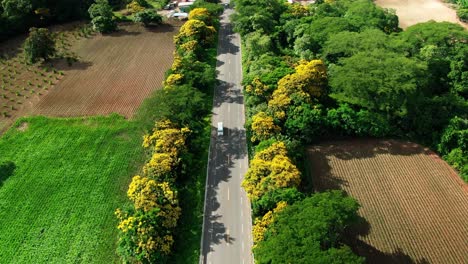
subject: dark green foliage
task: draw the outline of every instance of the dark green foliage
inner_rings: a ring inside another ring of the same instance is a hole
[[[24,43],[25,59],[30,63],[34,63],[41,59],[47,60],[51,56],[55,53],[55,42],[50,33],[48,29],[44,28],[34,28],[34,27],[30,29],[29,35]]]
[[[281,189],[277,189],[268,192],[263,195],[260,199],[252,201],[252,213],[254,217],[262,216],[275,208],[277,203],[281,201],[286,201],[290,205],[294,204],[295,202],[303,200],[306,196],[295,188],[283,188]]]
[[[288,111],[288,116],[284,126],[286,136],[287,134],[290,138],[294,138],[303,141],[301,142],[311,143],[320,138],[324,134],[329,133],[323,125],[324,123],[324,119],[326,114],[320,105],[312,105],[307,103],[303,103],[299,105],[296,104],[290,107]]]
[[[296,38],[294,45],[294,51],[296,55],[302,58],[310,59],[315,58],[311,55],[317,54],[321,50],[323,46],[330,36],[343,31],[352,31],[352,26],[347,19],[339,17],[325,17],[314,20],[311,24],[302,24],[296,28],[294,34]]]
[[[393,11],[385,10],[380,7],[376,6],[372,1],[366,0],[360,0],[352,3],[347,11],[344,16],[347,20],[355,29],[360,31],[366,28],[377,28],[387,33],[390,33],[399,31],[398,22],[398,18]]]
[[[348,247],[341,244],[341,241],[344,235],[344,231],[358,221],[358,216],[357,211],[359,207],[358,203],[353,199],[345,196],[341,191],[329,191],[331,192],[318,193],[287,207],[275,216],[275,221],[266,232],[264,241],[260,241],[254,251],[256,262],[261,264],[266,263],[304,263],[363,263],[363,259],[355,255]]]
[[[347,104],[341,104],[337,109],[328,109],[326,120],[325,122],[330,130],[326,132],[335,132],[332,134],[339,135],[364,136],[383,137],[389,135],[391,131],[391,127],[385,117],[377,112],[363,109],[356,111]]]
[[[92,4],[88,10],[94,30],[95,30],[101,33],[108,33],[116,30],[117,26],[116,22],[115,22],[113,13],[112,8],[109,4],[107,0],[96,0],[96,3]]]
[[[278,0],[237,0],[233,2],[236,4],[237,13],[233,15],[233,19],[234,29],[242,35],[245,35],[251,32],[260,31],[267,34],[273,32],[282,13],[287,9],[284,1]]]
[[[324,45],[323,51],[323,55],[329,62],[336,63],[339,58],[349,57],[358,53],[359,52],[371,51],[377,49],[394,50],[391,46],[392,42],[392,38],[380,30],[376,29],[367,29],[359,33],[355,32],[343,31],[333,35],[329,39]]]
[[[93,0],[62,0],[54,1],[32,0],[2,0],[0,8],[0,40],[3,40],[13,35],[27,31],[31,26],[44,27],[53,23],[60,23],[75,19],[82,19],[88,17],[87,11],[88,7],[92,4]]]
[[[330,69],[330,84],[332,91],[331,97],[335,98],[339,102],[344,102],[367,109],[371,111],[382,111],[392,115],[403,116],[407,114],[408,106],[420,92],[425,71],[424,65],[415,60],[393,52],[382,50],[375,50],[368,52],[360,52],[350,58],[342,59],[339,64]]]
[[[133,21],[139,23],[143,23],[145,27],[146,26],[153,25],[158,25],[162,23],[162,16],[158,14],[157,14],[155,10],[147,10],[149,9],[142,11],[135,14],[134,13]]]
[[[443,133],[440,142],[438,146],[438,151],[446,158],[447,162],[456,168],[460,173],[460,174],[465,181],[468,182],[468,119],[458,117],[454,117],[446,128]]]
[[[457,15],[460,19],[460,20],[464,22],[468,22],[468,8],[461,8],[457,10]]]
[[[11,161],[2,161],[4,162],[0,162],[0,188],[2,184],[2,183],[12,175],[16,167],[15,163]]]
[[[155,91],[153,95],[144,102],[137,115],[137,119],[140,117],[144,118],[143,122],[147,123],[146,129],[151,128],[156,120],[169,119],[180,127],[187,126],[191,128],[199,126],[200,120],[207,112],[207,100],[205,94],[194,88],[187,85],[181,85]]]

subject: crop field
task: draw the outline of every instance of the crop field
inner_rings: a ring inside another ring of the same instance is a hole
[[[161,87],[164,79],[164,73],[170,68],[173,58],[173,37],[179,28],[168,25],[159,26],[153,29],[147,29],[138,25],[120,26],[120,31],[107,35],[101,35],[79,42],[73,50],[79,57],[78,61],[69,67],[63,61],[55,67],[65,72],[65,76],[34,108],[32,113],[50,116],[84,116],[115,113],[130,117],[142,102],[153,90]]]
[[[52,62],[45,63],[41,62],[34,64],[26,63],[21,46],[25,39],[25,36],[20,36],[4,42],[0,46],[0,132],[6,130],[13,122],[17,118],[22,116],[26,113],[30,113],[33,105],[52,89],[64,76],[64,72],[55,68]],[[86,37],[90,37],[89,27],[78,22],[59,26],[55,26],[51,28],[56,40],[56,48],[58,56],[64,61],[69,60],[70,62],[77,57],[71,50],[72,44]]]
[[[458,23],[468,29],[468,24],[460,22],[454,9],[450,8],[447,4],[440,0],[376,0],[375,3],[382,7],[395,9],[398,16],[399,17],[400,27],[405,28],[418,23],[432,20],[439,21],[446,21],[454,23]]]
[[[134,122],[130,122],[116,114],[109,117],[74,118],[68,119],[37,117],[19,119],[17,123],[0,138],[0,159],[12,161],[16,168],[12,174],[0,178],[0,263],[114,263],[119,261],[115,252],[117,240],[117,221],[114,215],[114,210],[126,203],[126,191],[132,174],[136,173],[144,157],[141,145],[141,131]]]
[[[170,68],[173,58],[173,37],[177,32],[181,22],[170,22],[172,23],[148,29],[138,25],[120,25],[120,31],[107,35],[90,34],[86,25],[77,23],[51,29],[55,34],[58,53],[60,58],[32,65],[25,63],[21,47],[24,37],[20,37],[4,43],[0,47],[0,133],[4,131],[19,117],[32,114],[40,115],[66,117],[71,116],[85,116],[118,113],[127,117],[131,117],[139,105],[151,92],[160,87],[163,80],[165,71]]]
[[[327,189],[342,189],[361,203],[359,213],[365,220],[348,238],[357,253],[366,257],[369,263],[467,263],[468,229],[466,222],[468,218],[468,187],[449,166],[434,153],[414,143],[389,140],[374,140],[354,140],[330,142],[310,147],[308,151],[308,156],[314,188],[319,191]]]

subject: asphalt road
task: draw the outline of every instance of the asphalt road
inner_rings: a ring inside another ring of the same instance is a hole
[[[213,106],[212,129],[207,175],[203,230],[201,249],[200,263],[207,264],[236,264],[253,263],[251,251],[252,244],[251,227],[251,216],[250,205],[245,192],[240,185],[248,167],[248,162],[246,140],[246,135],[244,127],[244,101],[240,85],[242,77],[241,64],[240,38],[238,34],[234,34],[228,17],[233,13],[232,9],[226,8],[221,18],[221,25],[219,35],[217,63],[217,77],[219,84],[215,89]],[[218,122],[224,122],[224,136],[218,136],[216,131]]]

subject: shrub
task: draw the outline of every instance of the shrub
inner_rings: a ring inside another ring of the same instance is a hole
[[[55,42],[52,37],[48,29],[44,28],[36,28],[32,27],[30,31],[29,35],[24,44],[24,50],[26,59],[29,63],[33,63],[37,62],[41,58],[46,60],[55,53]]]
[[[135,22],[144,24],[144,26],[148,26],[152,24],[157,25],[161,24],[162,22],[162,16],[158,14],[153,10],[146,10],[138,12],[134,15],[133,20]]]

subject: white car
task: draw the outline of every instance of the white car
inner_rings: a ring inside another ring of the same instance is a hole
[[[218,122],[217,133],[218,136],[223,136],[223,124],[222,122]]]

